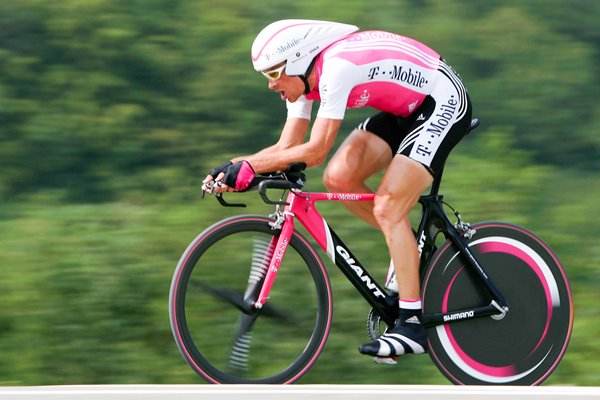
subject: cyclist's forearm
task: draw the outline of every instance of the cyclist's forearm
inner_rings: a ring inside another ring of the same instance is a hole
[[[279,151],[280,150],[279,146],[277,144],[270,146],[259,151],[257,153],[240,156],[236,157],[230,160],[234,163],[245,160],[251,163],[250,159],[261,158]]]
[[[263,173],[273,171],[284,170],[288,167],[290,163],[297,162],[304,162],[310,167],[318,165],[322,162],[322,157],[315,157],[316,151],[310,151],[309,143],[304,144],[288,148],[284,148],[276,145],[266,148],[254,154],[235,158],[233,162],[244,160],[250,163],[256,173]]]
[[[250,163],[256,173],[261,173],[285,169],[285,167],[290,163],[285,163],[285,159],[281,160],[281,153],[288,148],[282,146],[278,143],[258,151],[257,153],[236,157],[231,160],[234,163],[245,160]]]
[[[262,150],[255,154],[243,157],[237,157],[234,162],[245,160],[250,163],[256,173],[262,173],[270,171],[281,170],[286,169],[290,163],[297,162],[305,162],[308,167],[312,167],[317,166],[324,162],[328,154],[334,143],[335,138],[343,121],[324,118],[317,118],[312,129],[309,141],[303,143],[308,124],[307,120],[294,119],[287,121],[280,139],[277,144]]]
[[[305,161],[303,155],[295,155],[293,150],[289,155],[291,149],[303,144],[309,125],[309,120],[298,118],[289,118],[286,121],[279,139],[277,143],[259,151],[255,154],[237,157],[231,161],[235,162],[245,160],[249,162],[257,173],[261,173],[286,169],[290,162],[301,161]]]

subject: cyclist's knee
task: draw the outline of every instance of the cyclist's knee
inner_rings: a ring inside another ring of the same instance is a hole
[[[334,163],[330,163],[325,170],[323,176],[323,183],[327,190],[333,192],[349,192],[353,190],[354,183],[352,177],[353,174],[349,172],[345,169],[341,167]]]
[[[384,231],[406,220],[415,203],[413,199],[405,196],[386,194],[378,194],[374,201],[373,214],[378,223]]]
[[[388,196],[376,196],[374,200],[373,213],[376,220],[385,232],[387,226],[393,223],[390,219],[399,216],[391,210],[390,203]]]
[[[328,165],[324,172],[323,177],[323,183],[326,188],[330,191],[334,191],[336,190],[335,185],[337,180],[336,180],[334,172],[332,169],[331,165]]]

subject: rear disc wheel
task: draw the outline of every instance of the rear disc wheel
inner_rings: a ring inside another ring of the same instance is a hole
[[[501,223],[486,223],[474,227],[478,232],[469,241],[469,246],[498,289],[503,293],[510,307],[507,315],[476,318],[439,325],[428,329],[429,351],[432,359],[444,375],[456,384],[491,385],[537,385],[546,379],[557,366],[565,353],[570,337],[573,321],[573,307],[570,287],[565,273],[557,257],[543,241],[530,232],[517,226]],[[492,298],[452,244],[448,240],[438,250],[426,272],[423,282],[423,313],[446,313],[490,304]]]

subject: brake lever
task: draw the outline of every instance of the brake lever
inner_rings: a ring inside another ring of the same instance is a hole
[[[202,199],[204,199],[206,193],[213,194],[214,186],[221,186],[221,182],[210,181],[206,183],[202,184]],[[220,205],[224,207],[240,207],[245,208],[247,204],[239,203],[230,203],[226,202],[222,196],[222,193],[216,193],[215,196]]]

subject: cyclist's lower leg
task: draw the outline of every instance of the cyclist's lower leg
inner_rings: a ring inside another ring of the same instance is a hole
[[[419,163],[403,156],[397,156],[388,169],[377,194],[374,209],[374,215],[385,236],[395,267],[400,296],[399,302],[400,312],[400,317],[395,327],[389,331],[376,341],[360,346],[359,351],[365,354],[388,357],[408,353],[422,353],[426,351],[426,332],[420,323],[421,311],[419,272],[418,273],[419,257],[417,246],[408,219],[408,215],[417,202],[420,195],[431,182],[432,178],[428,171]]]
[[[406,219],[397,224],[398,227],[407,227],[404,229],[397,229],[392,240],[388,241],[395,267],[400,296],[399,301],[399,318],[395,326],[375,341],[360,346],[359,351],[364,354],[376,356],[375,361],[379,363],[394,364],[397,356],[408,353],[419,354],[426,352],[426,330],[421,324],[421,304],[419,288],[418,261],[418,250],[408,220]],[[407,232],[398,233],[402,230]]]

